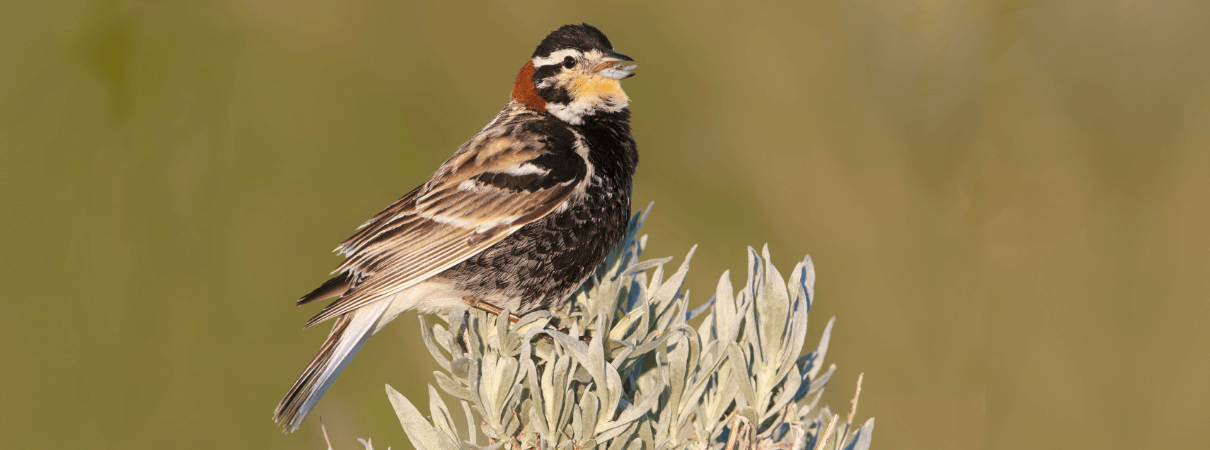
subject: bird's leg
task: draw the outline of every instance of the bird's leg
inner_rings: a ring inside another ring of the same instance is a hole
[[[473,308],[481,310],[497,316],[503,314],[504,310],[497,306],[491,304],[475,296],[466,296],[462,299],[469,304]],[[521,317],[510,312],[509,319],[512,323],[518,323]]]
[[[464,296],[463,301],[467,302],[470,307],[484,311],[497,316],[501,315],[504,311],[503,309],[485,301],[475,296]],[[560,329],[558,320],[552,318],[552,322],[547,324],[546,329],[549,330],[559,331],[566,334],[571,330],[566,327]],[[509,319],[512,323],[518,323],[521,317],[510,312]],[[545,335],[540,337],[549,344],[554,345],[554,340],[550,337]],[[579,341],[587,343],[591,342],[591,336],[582,336]]]
[[[484,311],[497,316],[501,315],[503,313],[503,309],[497,306],[491,304],[475,296],[463,296],[463,301],[467,302],[470,307]],[[510,312],[509,319],[512,323],[518,323],[521,317]],[[541,338],[549,344],[553,346],[555,344],[552,337],[544,335],[538,338]]]

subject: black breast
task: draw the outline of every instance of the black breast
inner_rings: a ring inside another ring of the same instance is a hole
[[[637,152],[628,127],[628,110],[573,127],[589,148],[592,178],[584,196],[573,196],[566,208],[520,228],[513,234],[489,248],[444,272],[439,276],[452,280],[457,288],[488,299],[497,299],[498,306],[520,313],[557,306],[586,280],[624,235],[629,218],[631,182],[637,161]]]

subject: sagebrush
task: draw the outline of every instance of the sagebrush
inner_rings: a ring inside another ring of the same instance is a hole
[[[451,312],[440,325],[422,323],[424,343],[443,370],[434,372],[436,385],[454,400],[462,420],[456,420],[441,393],[430,384],[428,417],[388,384],[387,394],[412,444],[419,450],[495,449],[640,450],[687,449],[868,449],[875,419],[852,429],[857,400],[845,420],[817,404],[836,366],[821,371],[834,318],[829,321],[815,350],[802,354],[809,312],[814,298],[814,269],[809,256],[795,266],[787,282],[771,263],[767,246],[760,255],[749,247],[747,281],[737,293],[725,272],[712,299],[694,310],[688,309],[689,293],[682,290],[693,249],[675,272],[665,278],[665,266],[672,258],[641,260],[647,237],[635,238],[644,217],[635,215],[625,241],[613,252],[588,283],[559,310],[531,312],[512,325],[504,314],[498,317],[474,310]],[[689,323],[704,313],[704,320],[695,328]]]

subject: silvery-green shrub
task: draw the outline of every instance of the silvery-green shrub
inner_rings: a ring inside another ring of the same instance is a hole
[[[816,274],[809,256],[791,270],[788,281],[770,262],[767,245],[760,254],[749,247],[746,282],[736,292],[727,273],[722,274],[714,297],[697,309],[688,309],[689,293],[682,291],[693,249],[675,272],[665,275],[665,266],[672,258],[641,260],[647,237],[635,238],[643,217],[635,215],[627,238],[561,310],[531,312],[512,325],[505,314],[497,317],[478,311],[455,311],[431,327],[421,317],[423,341],[442,369],[433,373],[439,390],[430,385],[427,415],[388,385],[387,394],[409,439],[418,450],[494,449],[621,450],[705,449],[814,449],[822,447],[851,450],[868,449],[874,422],[872,418],[853,431],[851,413],[823,440],[829,423],[839,417],[818,402],[836,366],[823,367],[834,318],[828,322],[815,349],[802,353]],[[689,323],[704,313],[700,326]]]

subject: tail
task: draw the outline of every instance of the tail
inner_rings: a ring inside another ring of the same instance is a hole
[[[386,301],[378,302],[342,315],[337,319],[329,336],[316,356],[296,381],[276,408],[274,414],[274,421],[283,427],[285,432],[292,432],[297,430],[305,418],[325,392],[375,330],[375,326],[390,302]]]

